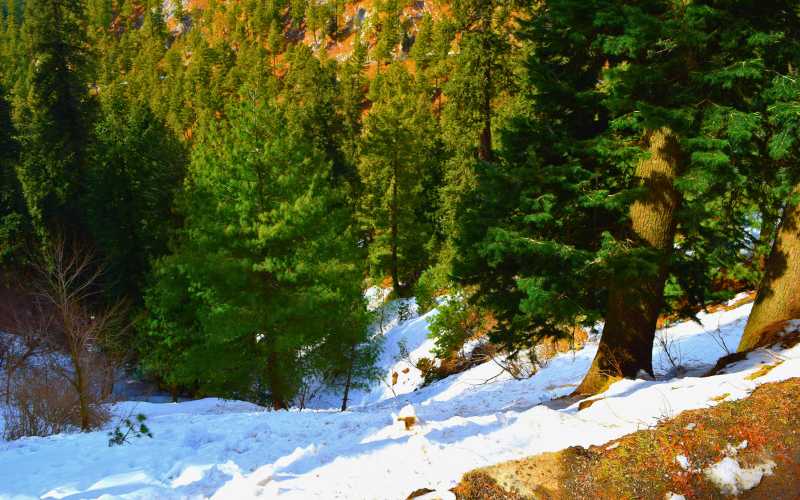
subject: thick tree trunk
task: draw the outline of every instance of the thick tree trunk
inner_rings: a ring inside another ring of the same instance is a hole
[[[614,377],[635,378],[642,370],[652,376],[652,350],[657,319],[663,300],[663,291],[668,271],[668,261],[674,241],[675,224],[674,215],[680,204],[680,196],[674,186],[674,181],[680,170],[682,161],[680,147],[674,134],[668,129],[663,128],[648,132],[650,156],[639,163],[636,173],[646,191],[642,198],[632,204],[630,214],[635,245],[654,250],[654,258],[658,258],[658,269],[656,273],[625,280],[618,280],[610,285],[608,310],[599,348],[588,373],[575,394],[594,394],[603,390]]]
[[[81,431],[88,432],[91,428],[91,423],[89,405],[85,379],[82,367],[78,364],[79,360],[73,358],[73,361],[75,369],[75,387],[78,394],[78,406]]]
[[[280,368],[278,365],[278,354],[273,350],[271,350],[268,355],[268,376],[270,395],[272,399],[273,410],[280,410],[289,409],[283,391],[283,385],[279,374]]]
[[[756,299],[738,348],[740,352],[759,347],[770,340],[770,333],[775,333],[773,326],[777,327],[787,320],[800,318],[800,203],[795,199],[791,199],[786,205],[776,239],[766,263],[765,274],[760,284]],[[800,196],[800,184],[794,189],[793,198]]]

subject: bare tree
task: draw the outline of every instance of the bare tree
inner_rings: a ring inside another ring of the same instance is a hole
[[[64,351],[69,359],[69,367],[56,363],[55,368],[73,387],[78,396],[81,430],[89,430],[92,426],[93,405],[99,401],[106,401],[110,397],[116,365],[113,361],[110,349],[115,340],[127,331],[131,325],[127,321],[127,309],[124,302],[119,301],[107,306],[95,306],[100,302],[97,296],[102,290],[100,280],[106,268],[96,261],[93,253],[77,244],[68,245],[62,238],[46,247],[43,258],[36,267],[40,280],[36,294],[53,309],[53,321],[61,333]],[[52,336],[47,336],[50,342],[56,339]]]
[[[18,371],[25,369],[32,359],[40,358],[45,352],[46,346],[43,340],[51,329],[52,319],[51,314],[44,314],[38,303],[24,304],[9,301],[0,305],[1,313],[6,319],[7,332],[0,338],[0,366],[4,379],[4,402],[9,405],[12,394],[12,382],[15,378]]]
[[[73,393],[76,421],[81,430],[86,431],[98,426],[108,417],[104,403],[110,400],[115,372],[121,359],[113,348],[116,342],[131,326],[127,321],[127,308],[122,301],[105,306],[101,300],[103,265],[96,261],[93,252],[75,242],[68,243],[62,238],[54,238],[32,263],[33,277],[28,284],[19,283],[19,287],[29,289],[32,314],[19,318],[16,335],[27,340],[27,344],[37,350],[37,369],[43,369],[67,385]],[[18,359],[13,371],[19,370],[25,364],[23,359]],[[17,380],[17,384],[26,384],[31,380]]]

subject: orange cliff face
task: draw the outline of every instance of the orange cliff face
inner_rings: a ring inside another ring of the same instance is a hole
[[[382,23],[375,6],[375,0],[359,0],[347,2],[337,20],[335,33],[328,34],[321,28],[310,30],[304,22],[299,26],[293,25],[288,10],[284,15],[283,35],[286,44],[302,43],[310,47],[317,53],[325,52],[326,56],[340,61],[345,60],[353,53],[359,33],[370,49],[375,45]],[[426,14],[438,19],[449,14],[450,10],[448,3],[441,0],[412,0],[403,7],[400,22],[411,41],[417,34],[420,23]],[[192,19],[198,19],[209,8],[210,0],[183,0],[182,11],[188,14],[179,19],[175,16],[176,9],[171,6],[171,0],[165,0],[164,7],[167,27],[174,36],[178,37],[190,29],[194,29]],[[230,21],[221,10],[209,23],[199,26],[208,36],[211,43],[224,37],[233,30],[227,25]],[[408,59],[409,43],[401,41],[393,51],[395,59],[403,60],[411,72],[415,71],[414,64]],[[367,74],[371,79],[378,71],[378,62],[370,60],[368,64]],[[266,46],[269,33],[253,33],[253,37],[259,37]],[[233,4],[241,0],[217,0],[217,3]],[[236,18],[237,22],[246,20],[243,13]]]

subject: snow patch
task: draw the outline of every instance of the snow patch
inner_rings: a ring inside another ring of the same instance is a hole
[[[725,495],[737,495],[753,488],[759,484],[764,476],[771,475],[776,464],[771,460],[751,468],[742,469],[737,460],[731,457],[725,457],[720,461],[713,465],[705,469],[704,473],[709,480]]]

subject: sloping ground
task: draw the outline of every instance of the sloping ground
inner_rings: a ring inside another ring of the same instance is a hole
[[[377,320],[373,326],[374,333],[381,338],[381,353],[378,360],[383,376],[381,380],[366,388],[357,387],[350,390],[348,407],[352,409],[376,403],[410,393],[422,386],[424,378],[416,363],[419,359],[434,357],[431,353],[434,346],[433,340],[428,338],[428,326],[438,310],[434,309],[422,315],[417,315],[417,306],[414,299],[395,300],[383,305],[383,300],[389,291],[371,288],[367,295],[372,309],[376,311]],[[306,402],[306,407],[312,409],[327,409],[341,406],[341,389],[332,390],[325,388],[311,390],[311,395]],[[401,322],[398,314],[402,306],[406,309],[409,319]]]
[[[793,378],[783,382],[766,384],[758,388],[747,398],[732,402],[726,402],[709,409],[687,411],[651,430],[642,430],[600,446],[576,447],[484,468],[468,473],[454,490],[458,499],[508,498],[601,499],[646,498],[718,498],[736,494],[740,498],[782,499],[800,497],[800,378]]]
[[[271,498],[309,498],[403,499],[416,489],[434,490],[431,496],[449,497],[465,471],[575,446],[599,445],[654,425],[683,411],[717,405],[720,399],[734,400],[746,397],[759,385],[800,376],[800,347],[758,351],[710,377],[702,377],[739,339],[751,306],[745,305],[732,310],[698,315],[703,324],[685,322],[657,332],[666,341],[653,350],[658,381],[626,380],[614,384],[593,406],[578,412],[579,402],[550,401],[571,393],[587,369],[598,346],[594,336],[582,350],[556,356],[532,378],[514,381],[492,361],[397,397],[373,394],[379,400],[343,413],[330,410],[271,412],[247,403],[211,399],[174,404],[122,403],[115,407],[116,414],[143,413],[155,437],[138,439],[129,445],[109,447],[105,431],[0,442],[0,498],[220,498],[224,499]],[[423,332],[427,327],[426,317],[407,320],[386,333],[398,343],[405,338],[414,352],[425,350]],[[415,412],[417,421],[409,430],[397,419]],[[673,367],[669,359],[677,360],[681,369]]]

